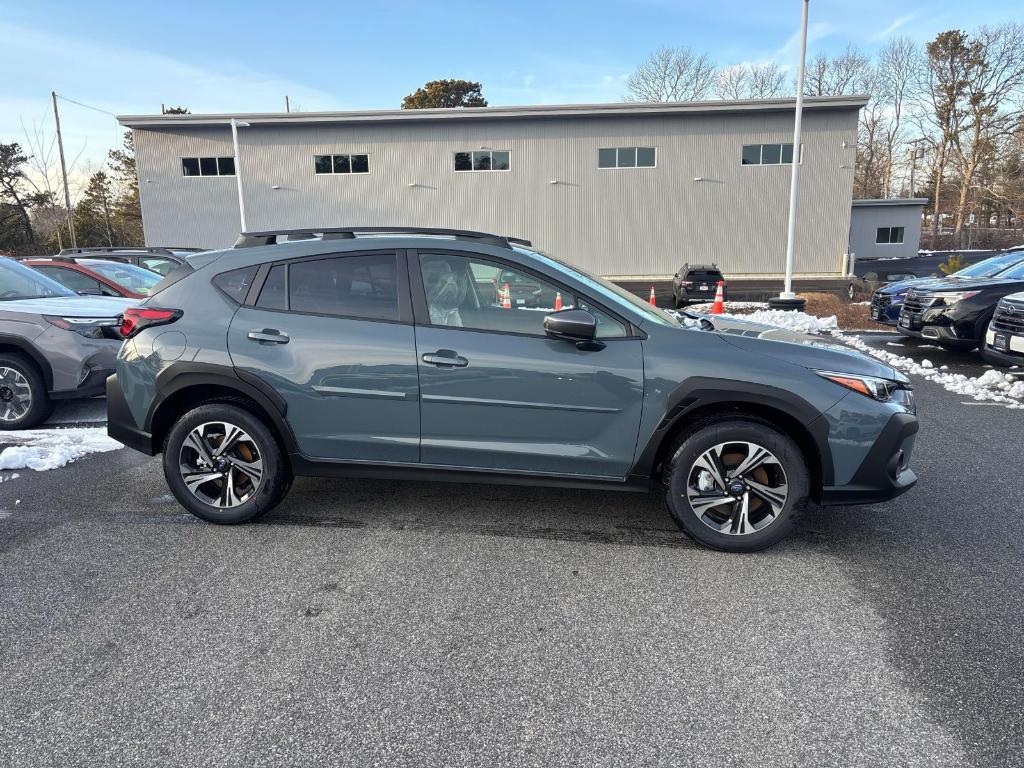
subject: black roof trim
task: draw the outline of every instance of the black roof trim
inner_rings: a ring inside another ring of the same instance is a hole
[[[359,234],[375,234],[418,235],[470,240],[506,248],[511,248],[513,244],[533,246],[529,240],[470,230],[423,227],[385,226],[350,226],[306,229],[270,230],[241,233],[234,246],[236,248],[261,246],[282,242],[279,238],[286,237],[289,242],[313,239],[319,234],[321,240],[344,239],[354,239]]]

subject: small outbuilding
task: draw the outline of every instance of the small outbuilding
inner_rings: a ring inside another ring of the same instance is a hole
[[[928,201],[924,198],[888,198],[884,199],[853,199],[849,243],[849,252],[854,259],[911,257],[917,255],[920,244],[922,210]]]

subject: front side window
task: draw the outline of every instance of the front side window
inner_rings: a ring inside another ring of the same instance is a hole
[[[235,176],[234,157],[201,157],[199,158],[181,158],[183,176]]]
[[[369,173],[369,163],[368,154],[340,154],[336,155],[314,155],[314,173],[319,174],[354,174]]]
[[[510,171],[510,152],[502,150],[480,150],[476,151],[456,152],[454,156],[454,171]]]
[[[904,227],[879,227],[876,231],[876,244],[899,244],[903,243],[904,237]]]
[[[598,150],[598,167],[602,169],[617,168],[641,168],[656,167],[656,147],[618,147],[616,148],[602,148]]]
[[[117,295],[97,280],[75,270],[59,267],[36,267],[39,271],[77,293],[87,292],[111,295]]]
[[[626,336],[626,329],[623,324],[598,308],[587,305],[568,292],[531,273],[481,258],[441,254],[421,254],[419,259],[425,294],[431,325],[544,336],[543,320],[545,315],[559,308],[565,309],[577,306],[591,312],[598,321],[598,338],[610,338]]]

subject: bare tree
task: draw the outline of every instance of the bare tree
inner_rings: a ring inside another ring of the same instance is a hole
[[[671,101],[695,101],[707,98],[715,86],[717,74],[716,67],[707,55],[695,53],[687,47],[661,47],[645,60],[627,80],[628,93],[625,97],[626,101],[666,102]]]
[[[901,156],[905,126],[905,113],[915,80],[918,76],[922,63],[922,52],[912,40],[905,38],[891,38],[878,54],[875,82],[875,94],[882,106],[885,124],[880,137],[885,151],[883,187],[885,196],[892,194],[892,181],[895,158]]]
[[[758,64],[739,64],[722,69],[718,74],[716,93],[720,98],[737,100],[742,99],[775,98],[785,94],[785,74],[774,61]]]
[[[865,94],[873,76],[873,68],[870,59],[859,51],[856,47],[850,45],[838,56],[831,58],[822,53],[817,54],[806,67],[804,94],[812,96],[829,96]]]
[[[970,76],[966,79],[962,129],[951,137],[952,156],[960,179],[960,187],[954,219],[954,240],[962,244],[963,229],[968,216],[968,197],[977,197],[974,190],[980,188],[978,173],[986,165],[994,161],[1001,142],[1012,134],[1022,116],[1021,101],[1024,96],[1024,25],[1009,23],[995,27],[981,27],[975,37],[977,58],[972,61]]]

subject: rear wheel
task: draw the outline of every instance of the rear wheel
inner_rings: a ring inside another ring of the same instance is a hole
[[[290,469],[274,436],[260,419],[245,409],[226,403],[210,403],[193,409],[180,418],[169,433],[163,452],[163,466],[168,485],[178,501],[193,514],[207,521],[225,524],[246,522],[275,507],[285,495],[291,483]]]
[[[698,542],[714,549],[739,552],[757,551],[775,544],[790,532],[808,504],[809,475],[802,453],[793,440],[767,423],[754,419],[729,417],[703,423],[682,440],[673,454],[666,472],[666,501],[677,524]]]
[[[45,384],[39,370],[27,357],[14,353],[0,354],[0,429],[7,430],[25,429],[34,427],[46,420],[52,413],[54,406],[47,393]]]

